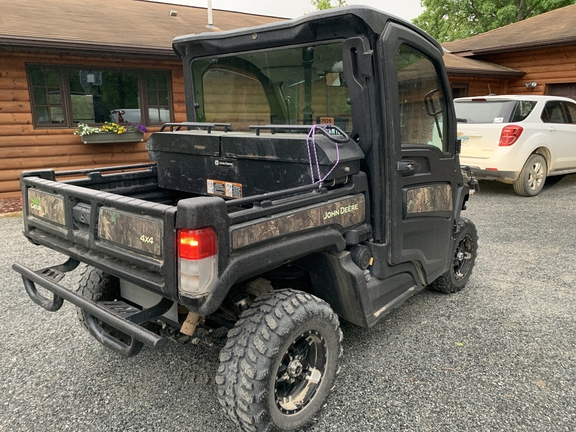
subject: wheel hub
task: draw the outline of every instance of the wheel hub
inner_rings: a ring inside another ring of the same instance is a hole
[[[324,339],[317,331],[311,330],[296,337],[283,356],[282,361],[277,371],[274,389],[277,407],[283,414],[294,414],[302,410],[313,398],[321,382],[325,372],[327,351]]]
[[[535,163],[532,167],[531,171],[529,172],[528,183],[530,189],[535,190],[539,190],[543,182],[544,178],[544,174],[543,167],[541,163]]]
[[[453,273],[456,280],[460,280],[466,276],[471,267],[471,265],[473,242],[472,237],[468,235],[463,237],[459,243],[455,252],[453,266]]]
[[[303,365],[301,363],[298,359],[295,359],[290,362],[288,366],[287,371],[288,375],[292,378],[295,378],[302,374],[303,369]]]

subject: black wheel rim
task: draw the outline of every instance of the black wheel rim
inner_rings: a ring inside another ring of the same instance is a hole
[[[466,234],[459,241],[455,251],[453,265],[453,273],[455,280],[460,281],[466,277],[472,265],[473,249],[474,245],[472,235]]]
[[[276,375],[275,384],[275,398],[278,409],[285,414],[296,414],[307,406],[314,397],[321,383],[325,373],[327,349],[324,339],[317,331],[310,330],[298,336],[284,353]]]

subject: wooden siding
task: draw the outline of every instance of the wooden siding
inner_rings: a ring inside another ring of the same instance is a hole
[[[512,68],[521,70],[526,73],[522,78],[510,80],[508,90],[509,94],[525,94],[527,93],[541,95],[547,94],[547,87],[549,84],[568,83],[576,83],[576,46],[563,47],[531,50],[487,56],[481,59]],[[527,89],[524,83],[535,81],[538,85],[533,89]]]
[[[506,79],[473,77],[467,76],[450,75],[449,78],[451,84],[468,84],[468,96],[484,96],[491,93],[496,94],[506,94],[508,91],[508,80]]]
[[[174,118],[176,122],[186,121],[184,83],[181,63],[176,59],[172,62],[160,62],[152,60],[138,60],[118,58],[109,58],[105,59],[93,57],[56,55],[39,55],[8,53],[0,53],[0,199],[20,197],[19,180],[20,173],[25,170],[51,168],[56,171],[147,162],[148,158],[144,142],[138,143],[95,145],[86,145],[82,143],[80,137],[73,135],[75,128],[34,128],[25,67],[27,63],[92,66],[143,69],[162,69],[171,71]],[[146,139],[150,134],[144,134]]]

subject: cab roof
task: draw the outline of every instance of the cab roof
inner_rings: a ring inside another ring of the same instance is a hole
[[[180,58],[193,57],[259,49],[290,44],[317,42],[364,35],[372,38],[382,33],[387,23],[391,21],[401,24],[428,40],[442,53],[441,45],[429,35],[414,25],[398,17],[367,6],[350,6],[314,12],[295,19],[271,23],[259,26],[226,31],[194,34],[177,37],[173,40],[173,49]]]

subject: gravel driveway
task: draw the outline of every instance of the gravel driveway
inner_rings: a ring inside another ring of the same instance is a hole
[[[480,237],[479,257],[467,289],[452,296],[423,291],[371,329],[362,329],[343,322],[345,352],[336,388],[309,431],[576,431],[576,231],[576,174],[553,185],[548,184],[540,196],[528,198],[517,197],[509,186],[483,181],[481,194],[473,196],[465,215],[476,223]],[[213,384],[218,355],[206,348],[169,343],[164,351],[145,350],[136,358],[124,359],[102,348],[79,326],[74,308],[67,302],[59,313],[49,313],[32,303],[25,293],[18,274],[9,269],[14,260],[37,268],[64,261],[52,252],[30,244],[22,237],[20,218],[0,218],[0,235],[5,245],[1,250],[0,431],[215,431],[234,430],[216,400]],[[75,286],[78,274],[68,276],[63,283]]]

